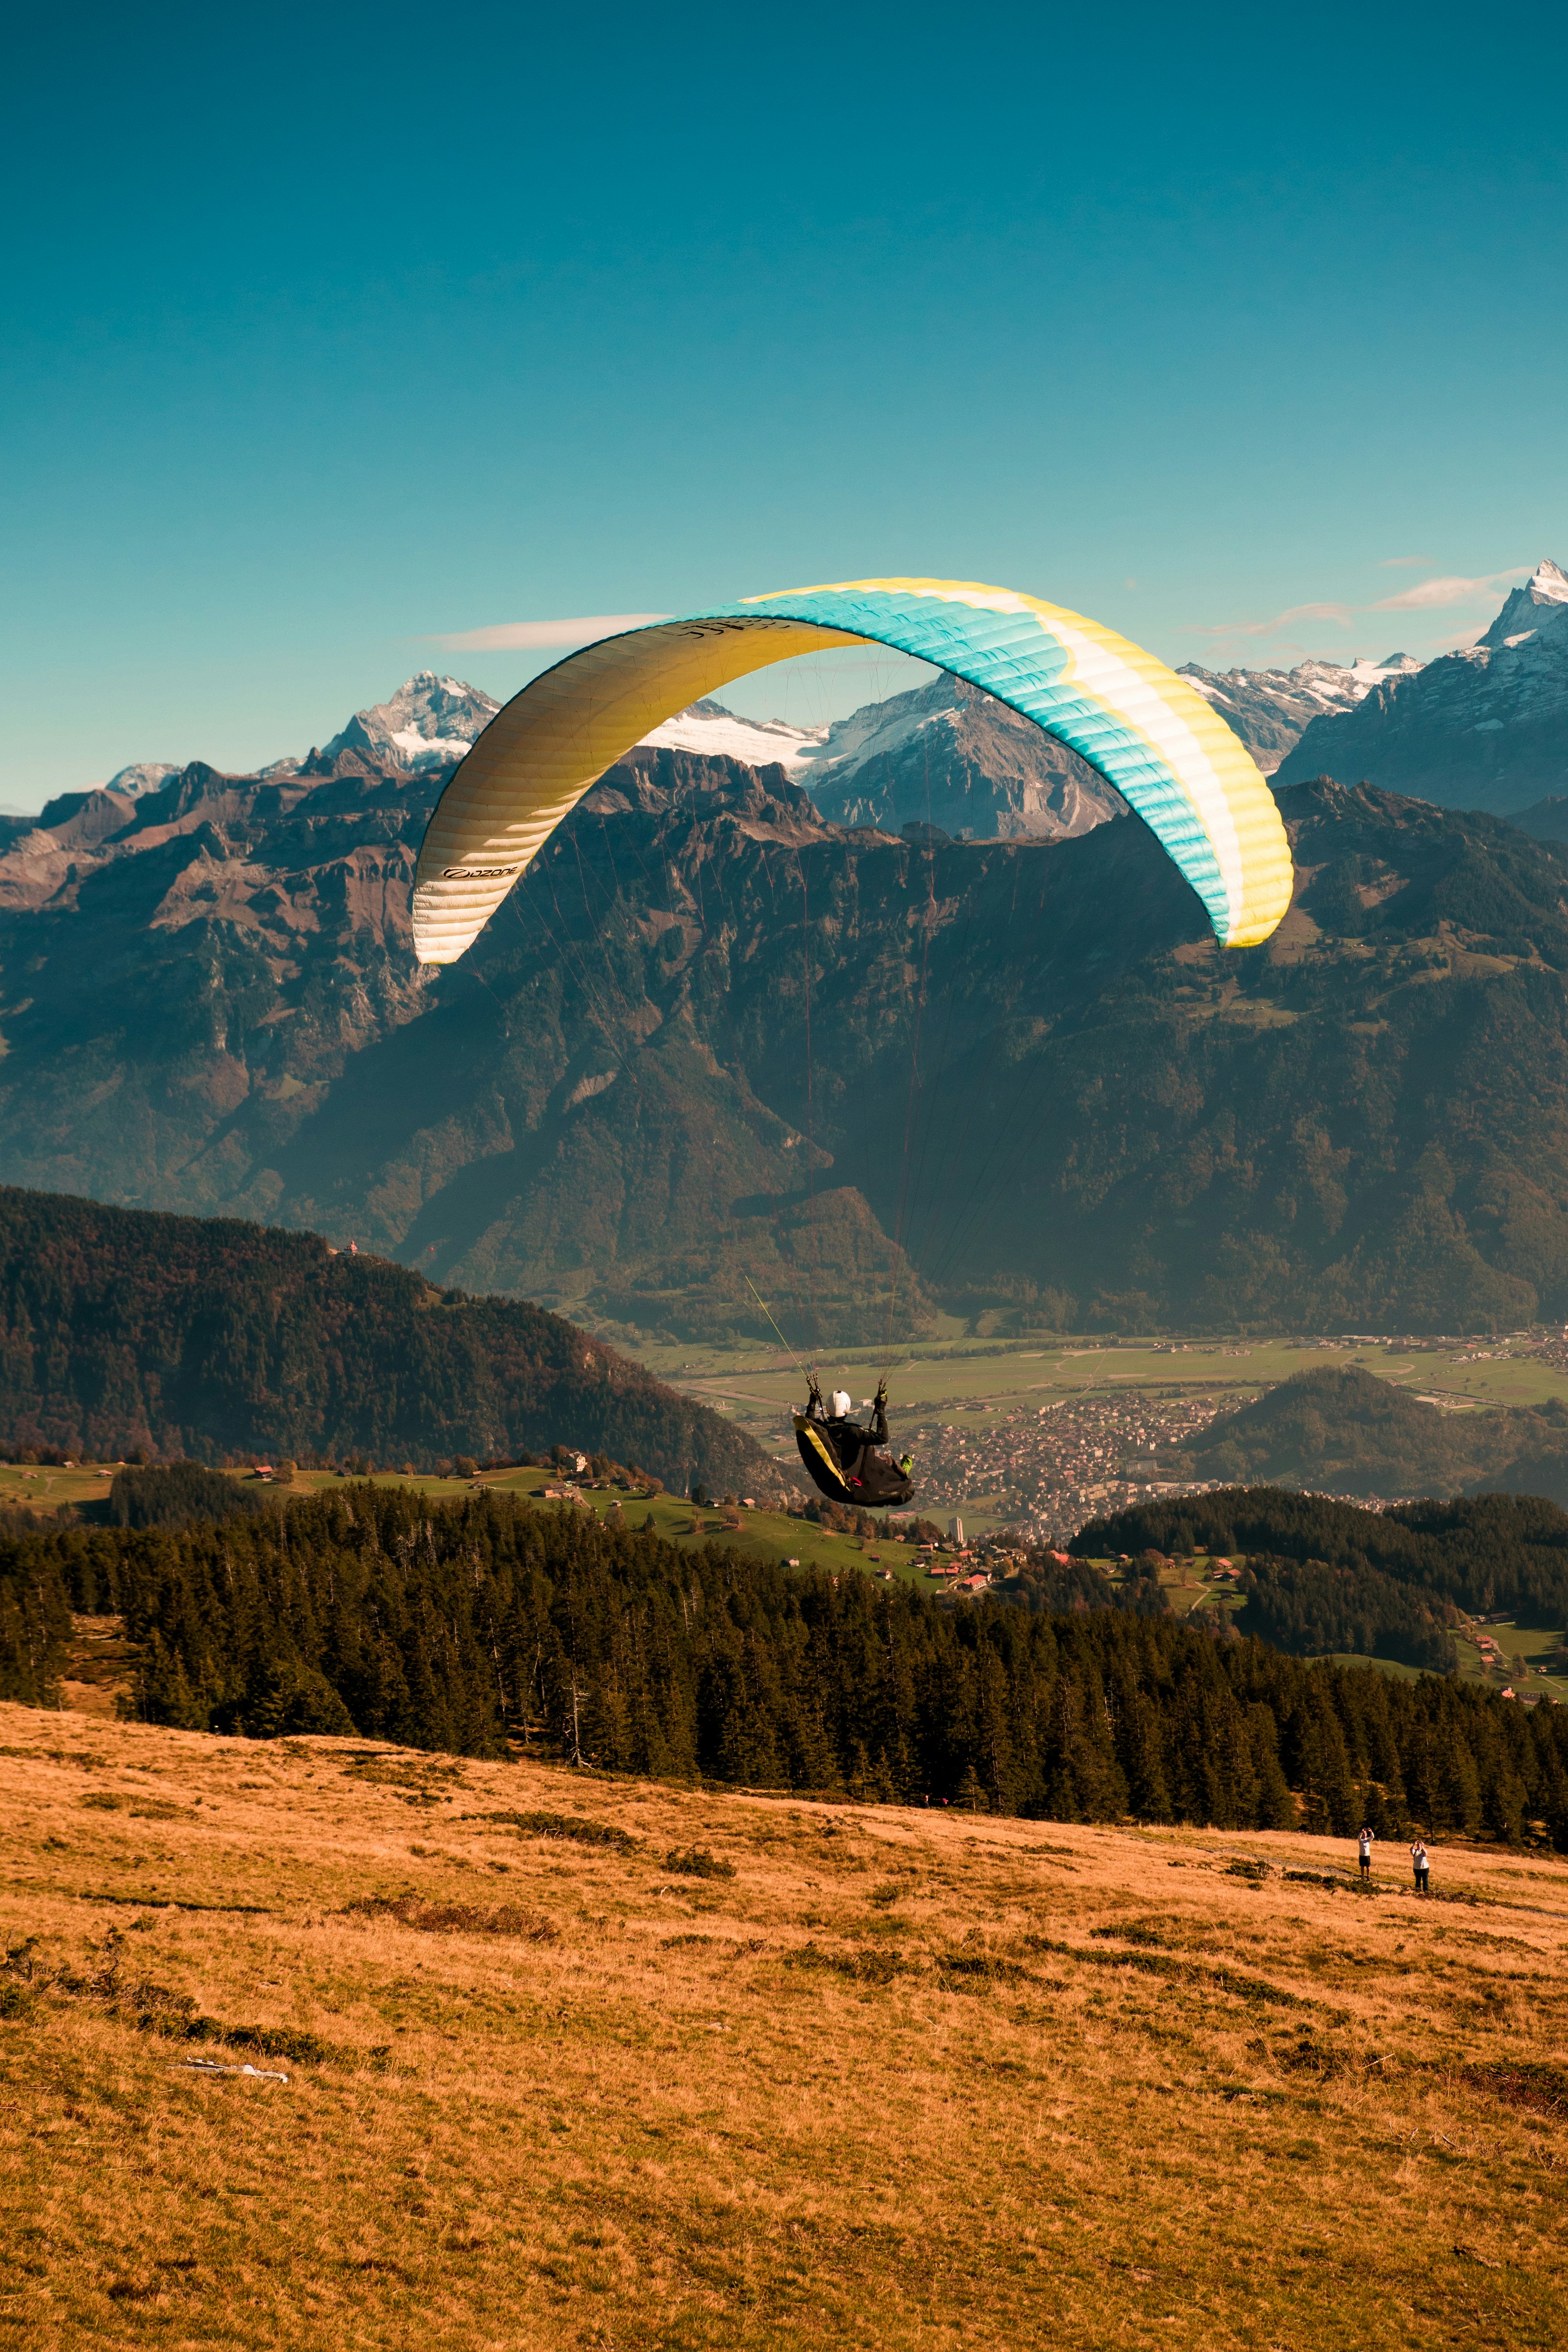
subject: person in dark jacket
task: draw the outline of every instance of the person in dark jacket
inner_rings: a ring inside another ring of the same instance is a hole
[[[837,1499],[876,1509],[906,1503],[913,1493],[909,1455],[897,1464],[891,1459],[886,1412],[886,1381],[879,1382],[870,1423],[864,1428],[852,1418],[850,1398],[846,1391],[835,1391],[829,1411],[813,1377],[805,1413],[796,1418],[797,1442],[802,1458],[820,1490]]]

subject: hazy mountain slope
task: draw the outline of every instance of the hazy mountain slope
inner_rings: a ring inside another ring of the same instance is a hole
[[[526,1304],[444,1295],[398,1265],[331,1252],[321,1238],[231,1221],[174,1218],[6,1189],[0,1190],[0,1423],[13,1439],[113,1459],[137,1447],[210,1461],[253,1450],[428,1467],[443,1456],[527,1453],[560,1441],[637,1462],[674,1486],[700,1475],[711,1486],[776,1495],[783,1487],[774,1467],[750,1439],[563,1321]]]
[[[1490,1412],[1441,1409],[1412,1396],[1394,1383],[1356,1369],[1304,1371],[1205,1428],[1200,1444],[1182,1456],[1181,1474],[1194,1480],[1296,1485],[1335,1495],[1447,1496],[1481,1486],[1542,1494],[1568,1502],[1568,1406]]]
[[[1316,719],[1279,766],[1277,782],[1285,785],[1324,772],[1344,782],[1362,780],[1453,806],[1505,813],[1568,790],[1568,578],[1555,562],[1542,562],[1527,585],[1512,592],[1495,621],[1477,645],[1438,658],[1411,675],[1384,682],[1350,712]]]
[[[1548,798],[1521,810],[1510,812],[1509,821],[1536,839],[1552,843],[1568,843],[1568,794],[1559,794]]]
[[[1568,1310],[1568,920],[1560,858],[1508,825],[1373,792],[1308,785],[1281,796],[1300,869],[1297,905],[1268,948],[1222,956],[1189,889],[1134,820],[1058,843],[917,844],[830,825],[783,773],[649,747],[610,772],[458,966],[421,974],[406,922],[413,854],[441,774],[383,774],[346,750],[331,777],[240,780],[196,768],[137,801],[117,833],[79,804],[0,859],[0,1177],[16,1183],[306,1225],[403,1256],[441,1280],[521,1292],[631,1333],[767,1329],[752,1283],[799,1344],[883,1331],[898,1229],[914,1263],[899,1268],[895,1336],[937,1290],[958,1304],[1007,1306],[1026,1321],[1471,1329]]]
[[[267,1216],[281,1192],[269,1160],[367,1042],[416,1014],[426,1000],[407,921],[414,855],[440,779],[369,775],[352,755],[333,779],[234,780],[198,764],[127,806],[123,825],[92,844],[79,837],[103,795],[69,795],[63,820],[35,827],[0,862],[0,1102],[5,1108],[0,1171],[7,1181],[156,1206]]]

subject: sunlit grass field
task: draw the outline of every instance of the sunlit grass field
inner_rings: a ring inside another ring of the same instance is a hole
[[[1568,1866],[1546,1856],[1438,1850],[1427,1904],[1381,1849],[1373,1895],[1282,1873],[1344,1874],[1349,1850],[1296,1835],[1075,1827],[611,1781],[528,1763],[477,1764],[327,1739],[262,1745],[0,1708],[0,1830],[8,1966],[0,1979],[0,2338],[39,2352],[79,2347],[1292,2347],[1555,2344],[1568,2273]]]

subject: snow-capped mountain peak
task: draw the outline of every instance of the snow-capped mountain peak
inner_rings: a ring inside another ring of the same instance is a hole
[[[643,740],[647,746],[734,758],[754,766],[780,764],[831,823],[898,831],[911,817],[963,836],[1054,839],[1082,832],[1124,810],[1120,796],[1069,750],[981,690],[942,672],[925,685],[814,729],[742,718],[713,699],[700,701],[665,722]]]
[[[1528,583],[1510,593],[1493,624],[1479,641],[1481,646],[1493,648],[1520,644],[1547,622],[1559,623],[1564,607],[1568,607],[1568,574],[1554,562],[1544,558]]]
[[[105,789],[134,797],[158,790],[169,775],[179,772],[179,763],[153,761],[131,763],[110,777]]]
[[[483,691],[459,680],[423,670],[405,681],[386,702],[362,709],[322,748],[321,758],[330,761],[345,750],[369,753],[387,764],[415,770],[448,764],[461,759],[501,706]]]
[[[829,731],[826,728],[801,730],[780,720],[752,720],[737,715],[715,699],[707,697],[671,717],[642,740],[649,746],[682,750],[708,756],[728,756],[755,767],[779,763],[790,772],[818,749]]]
[[[490,696],[465,682],[430,671],[421,671],[406,680],[386,702],[358,710],[310,764],[312,773],[330,766],[340,751],[350,750],[366,754],[380,766],[416,772],[457,763],[500,707]],[[110,778],[107,789],[135,798],[156,791],[184,764],[168,761],[141,761],[123,767]],[[288,780],[300,773],[300,758],[289,754],[253,772],[266,779]]]

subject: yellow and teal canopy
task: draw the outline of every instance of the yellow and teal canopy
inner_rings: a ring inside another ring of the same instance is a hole
[[[1238,739],[1187,682],[1129,641],[1085,616],[1017,592],[963,582],[888,578],[784,591],[634,630],[588,646],[534,679],[499,712],[459,766],[433,813],[416,866],[413,914],[416,954],[427,964],[449,963],[463,953],[552,832],[610,765],[672,715],[750,672],[804,653],[870,641],[940,667],[994,696],[1077,751],[1124,796],[1195,890],[1223,946],[1252,946],[1271,935],[1289,904],[1293,874],[1284,827],[1268,784]]]

